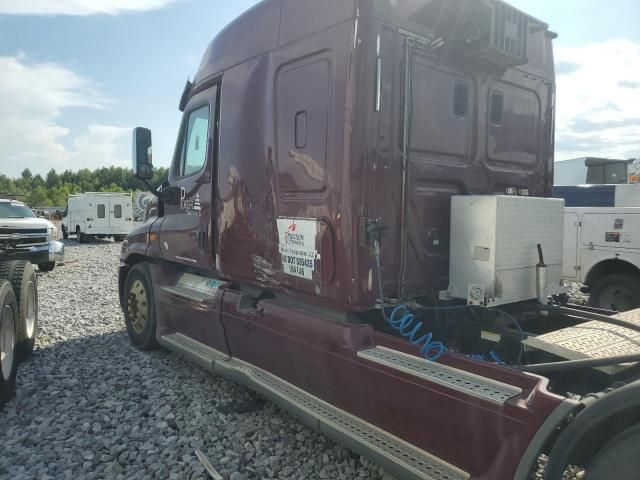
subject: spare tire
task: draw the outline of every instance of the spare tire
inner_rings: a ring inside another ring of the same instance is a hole
[[[17,341],[16,322],[18,314],[18,309],[13,289],[8,281],[4,280],[0,280],[0,408],[12,396],[15,391],[15,385],[17,366],[18,361],[15,354],[16,341]]]
[[[11,284],[13,288],[17,302],[18,308],[17,324],[16,328],[17,332],[17,342],[16,351],[18,359],[22,360],[29,356],[33,350],[38,329],[38,302],[37,279],[35,271],[30,262],[26,261],[14,261],[0,264],[0,279],[8,280]]]

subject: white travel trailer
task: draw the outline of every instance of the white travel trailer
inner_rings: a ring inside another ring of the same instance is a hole
[[[90,238],[100,238],[113,237],[115,241],[122,241],[134,226],[133,215],[132,198],[130,194],[118,193],[85,193],[78,195],[71,195],[68,200],[67,208],[64,213],[63,226],[63,235],[65,239],[70,235],[75,234],[80,244]]]

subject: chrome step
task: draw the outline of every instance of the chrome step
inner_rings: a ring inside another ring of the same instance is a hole
[[[222,353],[201,344],[180,334],[173,334],[161,338],[160,343],[164,346],[193,359],[200,365],[219,374],[224,377],[242,384],[260,393],[297,417],[307,425],[384,467],[389,473],[405,480],[468,480],[471,476],[462,470],[336,407],[259,368],[236,359],[231,359]]]
[[[420,378],[502,406],[506,401],[524,393],[521,388],[438,363],[430,362],[425,359],[383,347],[378,347],[358,352],[358,357]]]
[[[166,292],[172,295],[194,301],[198,303],[203,303],[207,301],[211,301],[215,300],[215,294],[212,294],[195,289],[178,285],[174,286],[166,286],[161,289]]]

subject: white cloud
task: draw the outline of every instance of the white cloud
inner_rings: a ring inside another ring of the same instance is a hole
[[[557,103],[556,160],[586,156],[598,156],[616,158],[640,157],[640,43],[627,40],[611,40],[578,47],[556,49],[556,61],[559,66],[557,84]]]
[[[128,143],[129,129],[97,125],[90,122],[88,128],[75,132],[61,124],[60,119],[65,109],[78,108],[93,110],[103,110],[109,107],[110,102],[98,92],[97,88],[92,82],[57,64],[45,63],[31,63],[22,55],[11,57],[0,57],[0,144],[0,173],[15,177],[25,168],[30,168],[33,172],[46,173],[51,167],[59,171],[66,169],[91,168],[106,165],[128,165]]]
[[[130,149],[131,135],[131,129],[111,126],[98,125],[94,124],[88,126],[87,132],[74,140],[74,147],[72,158],[84,168],[94,169],[106,166],[129,166],[131,154]]]
[[[84,15],[103,14],[116,15],[121,13],[137,11],[146,11],[161,8],[177,0],[0,0],[0,14],[27,15]]]

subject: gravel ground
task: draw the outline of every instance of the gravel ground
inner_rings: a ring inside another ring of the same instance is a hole
[[[377,466],[305,427],[290,416],[246,389],[208,373],[167,352],[140,353],[128,343],[117,298],[117,272],[119,245],[107,242],[79,246],[67,241],[67,263],[40,277],[40,331],[35,354],[19,368],[17,397],[0,412],[0,479],[78,479],[127,478],[198,479],[207,477],[195,454],[196,449],[203,451],[217,470],[232,480],[276,478],[281,479],[377,479],[390,478]]]

